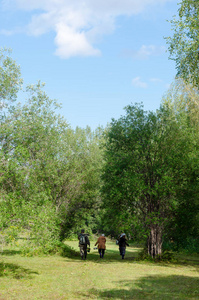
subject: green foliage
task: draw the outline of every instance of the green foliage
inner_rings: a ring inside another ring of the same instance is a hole
[[[179,78],[178,78],[171,84],[169,89],[165,95],[164,96],[162,100],[163,105],[167,105],[170,109],[177,117],[179,119],[183,120],[183,118],[188,122],[188,126],[192,128],[193,133],[196,134],[199,130],[199,116],[198,112],[199,104],[199,90],[191,84],[190,83],[186,83],[183,79]]]
[[[6,101],[12,101],[16,100],[18,90],[21,88],[22,82],[20,68],[16,63],[11,57],[11,50],[4,48],[0,48],[0,110],[6,106]]]
[[[143,250],[138,253],[138,255],[137,260],[140,261],[157,262],[173,262],[171,263],[177,262],[177,260],[173,251],[169,250],[164,250],[161,255],[158,255],[154,258],[150,257],[152,256],[148,254],[148,250],[149,249],[145,248]]]
[[[122,210],[124,211],[119,210],[117,206],[113,206],[108,209],[104,208],[103,207],[100,211],[99,220],[98,218],[97,226],[99,233],[105,233],[105,235],[110,236],[113,238],[117,239],[118,237],[121,233],[125,233],[127,236],[129,240],[139,242],[146,240],[147,236],[146,229],[143,225],[139,218],[136,214],[132,214],[130,210]]]
[[[73,131],[61,116],[56,114],[56,109],[60,107],[55,100],[49,99],[44,90],[44,84],[39,81],[36,85],[29,85],[26,89],[27,100],[24,105],[18,104],[10,107],[0,121],[0,199],[1,203],[0,210],[0,229],[3,237],[2,241],[6,243],[9,229],[13,226],[18,228],[17,232],[18,238],[24,231],[30,235],[26,246],[32,252],[38,252],[42,249],[46,252],[50,252],[56,242],[66,237],[75,226],[87,226],[90,231],[96,214],[95,209],[99,208],[100,198],[99,189],[101,184],[100,173],[102,162],[102,150],[99,145],[103,129],[99,128],[93,133],[89,127],[85,129],[77,128]],[[2,99],[15,100],[19,86],[19,80],[20,70],[12,60],[2,54],[3,66],[0,70],[3,79],[7,73],[9,80],[2,82]],[[7,81],[16,89],[13,90],[9,88]]]
[[[187,150],[189,149],[187,159],[183,162],[186,177],[184,177],[184,184],[177,191],[177,196],[178,202],[172,217],[169,221],[164,239],[164,244],[168,249],[179,250],[185,249],[193,253],[194,252],[198,252],[199,221],[199,180],[198,182],[199,172],[198,168],[199,164],[199,129],[198,124],[199,116],[199,112],[198,108],[199,104],[199,94],[197,89],[181,80],[177,80],[172,85],[170,89],[163,99],[163,105],[168,105],[173,113],[178,119],[179,124],[187,124],[186,130],[184,130],[184,134],[189,140],[189,144]]]
[[[35,246],[46,248],[46,244],[59,237],[56,208],[52,200],[51,189],[49,184],[49,179],[52,175],[52,170],[55,171],[55,165],[58,169],[59,163],[57,158],[58,152],[58,146],[57,137],[61,134],[66,122],[59,117],[55,116],[53,111],[56,107],[56,103],[48,98],[42,90],[42,84],[39,83],[35,86],[27,87],[30,93],[30,97],[27,104],[23,106],[19,104],[11,109],[9,114],[2,121],[2,125],[0,130],[1,136],[1,155],[2,159],[1,164],[1,178],[2,204],[1,208],[2,216],[2,229],[9,228],[11,224],[19,227],[18,235],[23,228],[27,228],[30,233],[30,236],[34,241]]]
[[[99,204],[101,200],[99,191],[101,183],[100,175],[102,164],[102,151],[100,148],[100,143],[101,129],[99,128],[93,133],[88,126],[86,129],[77,128],[73,133],[73,138],[70,143],[70,145],[72,152],[72,156],[70,162],[72,163],[70,172],[71,184],[67,192],[67,199],[60,208],[60,215],[62,222],[61,239],[63,239],[73,232],[78,233],[81,228],[86,228],[91,234],[91,227],[92,227],[98,210]]]
[[[102,191],[104,196],[104,208],[114,216],[116,220],[126,220],[135,214],[142,223],[148,237],[148,251],[154,258],[154,251],[158,251],[155,255],[161,255],[162,232],[179,206],[179,202],[178,195],[188,187],[189,177],[190,173],[193,169],[193,164],[197,173],[198,171],[197,164],[194,163],[195,143],[191,129],[189,130],[188,116],[185,114],[177,114],[170,109],[169,105],[165,104],[155,113],[144,111],[142,105],[128,106],[126,109],[126,116],[122,117],[118,120],[113,120],[106,134],[105,155],[105,164],[103,177],[104,183]]]
[[[35,244],[33,240],[29,240],[25,242],[24,243],[20,248],[21,254],[24,256],[30,257],[35,256],[40,256],[45,254],[48,255],[59,255],[65,257],[72,258],[79,257],[79,252],[76,251],[76,250],[60,241],[55,240],[45,239],[46,243],[45,246],[41,244],[42,245]]]
[[[187,81],[198,87],[199,85],[199,25],[198,21],[199,17],[199,5],[198,0],[181,0],[180,4],[179,2],[180,7],[178,11],[178,19],[174,16],[171,22],[172,26],[172,30],[174,31],[173,36],[167,38],[167,42],[169,45],[170,58],[175,60],[176,64],[177,72],[178,70],[177,76],[181,77]]]
[[[198,213],[199,181],[199,116],[198,112],[199,100],[198,88],[177,79],[163,100],[162,107],[156,112],[145,112],[142,105],[130,105],[126,107],[126,115],[118,120],[113,120],[105,132],[101,127],[92,132],[89,127],[72,129],[62,117],[56,114],[56,110],[59,106],[56,101],[49,98],[44,91],[44,85],[40,81],[36,84],[28,86],[25,93],[27,97],[25,104],[8,105],[7,101],[16,100],[18,90],[21,86],[20,69],[10,56],[8,50],[0,50],[0,156],[0,239],[1,251],[9,244],[20,244],[24,254],[28,255],[57,252],[60,245],[63,252],[68,250],[59,242],[67,237],[74,239],[83,227],[92,238],[92,233],[103,233],[116,237],[122,232],[126,233],[129,239],[136,241],[148,240],[148,251],[154,256],[155,247],[159,249],[155,256],[160,255],[163,235],[165,244],[173,240],[176,249],[190,249],[198,252],[196,236],[199,236],[199,217]],[[19,242],[21,238],[25,239],[23,243]]]
[[[151,262],[155,260],[151,257],[152,256],[148,254],[148,250],[147,248],[143,248],[138,254],[137,260],[140,261],[151,261]]]

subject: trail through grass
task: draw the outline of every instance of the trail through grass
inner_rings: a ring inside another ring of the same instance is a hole
[[[9,299],[114,299],[199,299],[199,256],[187,257],[175,264],[163,263],[139,262],[134,259],[140,249],[128,246],[125,260],[121,260],[117,246],[112,241],[108,241],[107,248],[104,259],[100,259],[97,250],[93,250],[94,242],[91,243],[91,250],[86,261],[80,260],[80,257],[70,258],[64,258],[56,255],[50,256],[25,257],[20,255],[17,251],[5,251],[0,257],[0,300]],[[77,241],[68,241],[66,243],[78,251],[78,245]]]

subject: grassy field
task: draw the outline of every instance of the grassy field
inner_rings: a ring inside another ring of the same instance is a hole
[[[168,263],[163,263],[141,262],[135,260],[139,249],[132,247],[128,247],[125,259],[121,260],[117,247],[113,242],[107,241],[107,249],[104,259],[100,259],[98,255],[97,250],[93,250],[94,242],[91,243],[91,251],[88,255],[88,259],[84,262],[78,257],[72,259],[59,256],[43,256],[29,257],[21,256],[19,252],[12,250],[5,250],[0,256],[0,300],[9,299],[114,299],[180,299],[199,299],[199,257],[195,256],[179,257],[179,262],[174,264]],[[69,241],[66,243],[78,251],[78,246],[77,241]]]

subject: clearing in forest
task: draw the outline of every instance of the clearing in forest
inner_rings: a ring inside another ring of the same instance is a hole
[[[140,249],[132,246],[128,247],[125,259],[121,260],[119,253],[118,248],[113,241],[107,241],[107,248],[104,259],[100,259],[97,250],[93,250],[94,240],[91,244],[91,250],[86,261],[82,261],[79,256],[74,258],[61,257],[57,255],[49,256],[38,256],[30,257],[22,256],[19,251],[6,249],[0,256],[0,300],[15,299],[57,299],[148,299],[199,299],[199,256],[179,256],[179,261],[175,263],[157,263],[136,261],[137,254]],[[78,250],[78,241],[67,241],[68,245]]]

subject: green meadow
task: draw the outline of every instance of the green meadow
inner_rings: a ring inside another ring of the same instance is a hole
[[[121,260],[119,253],[118,248],[113,241],[108,240],[107,244],[107,248],[104,259],[100,259],[97,250],[94,250],[94,242],[91,242],[91,250],[86,261],[82,261],[78,255],[71,258],[58,255],[48,256],[36,256],[28,257],[23,255],[15,249],[5,249],[0,256],[0,300],[15,299],[180,299],[199,299],[199,255],[186,256],[178,254],[175,262],[161,262],[157,263],[145,261],[140,261],[136,260],[140,248],[132,246],[127,248],[125,259]],[[67,245],[78,251],[78,245],[77,241],[66,241]]]

